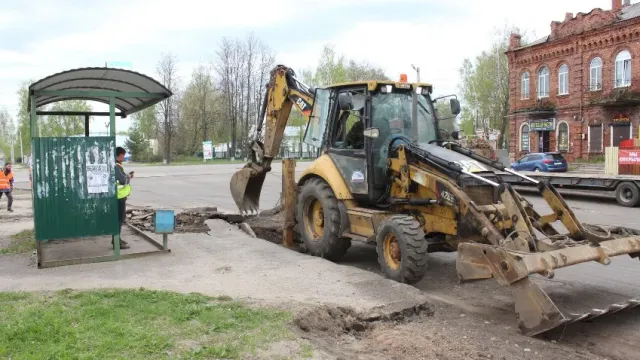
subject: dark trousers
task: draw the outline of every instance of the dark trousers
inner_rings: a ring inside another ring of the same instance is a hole
[[[8,200],[8,204],[7,209],[11,209],[13,201],[13,197],[11,192],[0,192],[0,199],[1,199],[3,194],[5,194]]]
[[[121,231],[121,228],[125,221],[126,215],[126,198],[122,199],[118,199],[118,214],[119,226],[119,230],[118,234],[120,235]]]

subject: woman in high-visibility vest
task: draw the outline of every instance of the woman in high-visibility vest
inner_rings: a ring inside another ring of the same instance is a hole
[[[118,201],[118,216],[119,224],[120,246],[121,249],[127,249],[130,247],[127,242],[123,241],[121,235],[121,228],[124,223],[126,215],[126,201],[131,192],[130,178],[133,178],[134,172],[126,173],[122,165],[123,160],[126,153],[125,149],[121,147],[116,147],[116,177],[117,185],[116,194]]]
[[[3,194],[5,194],[8,200],[7,212],[13,212],[12,207],[13,199],[12,195],[12,191],[14,186],[14,180],[11,163],[7,162],[2,170],[0,170],[0,200]]]

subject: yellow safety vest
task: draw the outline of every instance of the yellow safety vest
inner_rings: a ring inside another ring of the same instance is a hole
[[[130,184],[125,185],[121,185],[118,181],[116,181],[117,187],[117,199],[119,200],[125,198],[129,196],[131,192],[131,188]],[[124,169],[121,164],[117,163],[116,164],[116,165],[122,168],[122,169],[124,173]]]

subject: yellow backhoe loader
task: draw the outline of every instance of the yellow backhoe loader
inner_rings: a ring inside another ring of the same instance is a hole
[[[457,251],[456,267],[460,281],[494,278],[501,284],[509,286],[512,292],[519,327],[526,335],[535,335],[568,323],[585,320],[640,305],[638,299],[581,314],[563,314],[543,290],[532,280],[531,275],[538,274],[552,278],[556,269],[591,261],[607,265],[611,257],[627,254],[635,258],[640,257],[640,231],[626,228],[608,228],[580,223],[565,201],[551,185],[532,179],[506,168],[499,162],[481,156],[456,144],[457,133],[444,134],[439,129],[431,85],[423,83],[406,83],[406,75],[399,81],[362,81],[312,89],[297,80],[293,71],[285,66],[277,66],[271,73],[252,149],[252,160],[231,178],[231,191],[240,211],[257,211],[262,185],[273,159],[277,155],[291,109],[296,105],[308,120],[304,141],[320,150],[319,157],[305,169],[297,183],[298,188],[295,213],[295,231],[297,240],[304,243],[311,254],[336,261],[343,256],[354,239],[376,244],[379,263],[386,276],[397,281],[411,284],[421,280],[427,269],[428,253],[438,251]],[[510,173],[537,184],[540,193],[553,212],[542,215],[534,210],[532,204],[501,180],[500,173]],[[454,96],[449,101],[453,115],[460,113],[460,104]],[[568,231],[562,235],[552,224],[560,221]],[[263,121],[267,127],[263,139],[261,136]]]

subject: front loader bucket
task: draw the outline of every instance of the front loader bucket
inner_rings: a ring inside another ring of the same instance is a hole
[[[612,239],[595,244],[585,241],[573,243],[569,246],[543,252],[530,252],[514,250],[499,246],[476,243],[463,243],[458,246],[457,269],[459,280],[466,281],[495,278],[499,284],[509,286],[512,294],[519,328],[525,335],[534,336],[565,325],[581,321],[587,321],[623,310],[640,307],[640,297],[601,308],[594,308],[585,312],[572,312],[562,313],[541,287],[533,281],[531,275],[538,274],[548,278],[553,278],[556,269],[593,261],[598,262],[603,265],[609,265],[613,256],[628,255],[635,259],[640,257],[640,231],[618,227],[603,228]]]
[[[234,174],[231,179],[230,186],[230,190],[233,198],[239,210],[243,213],[254,212],[258,212],[261,190],[266,176],[266,172],[257,170],[250,167],[245,167]]]

